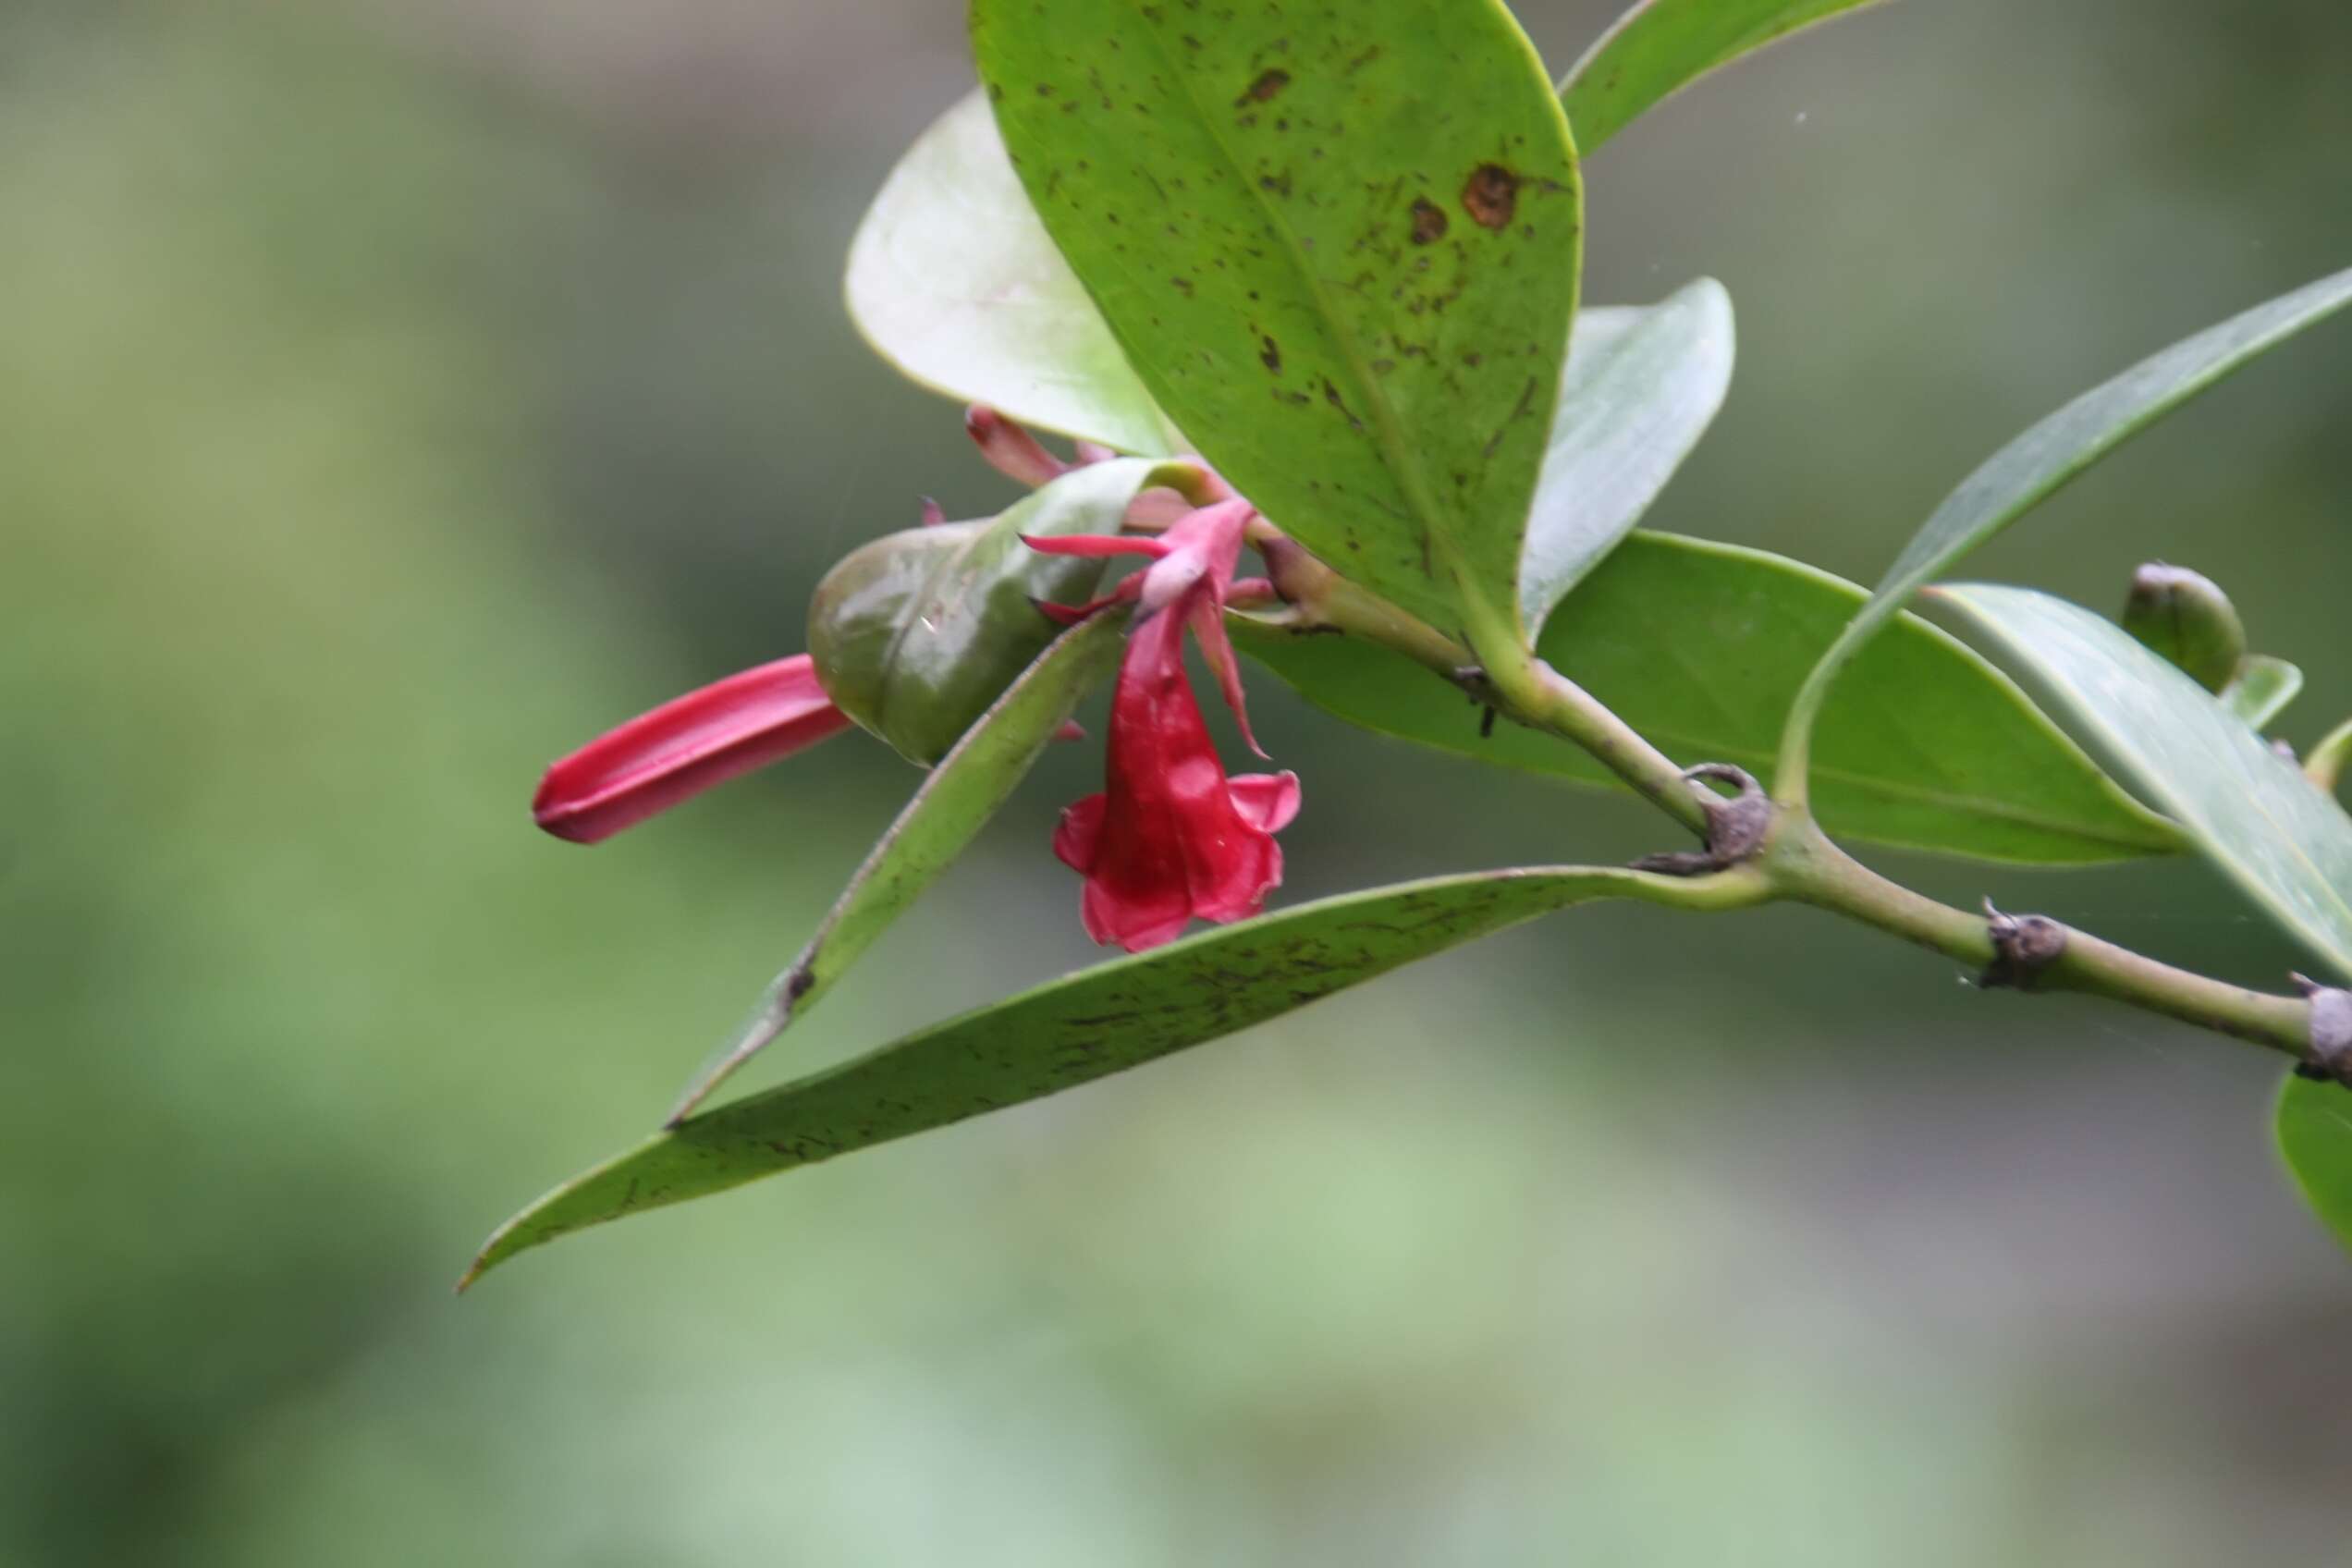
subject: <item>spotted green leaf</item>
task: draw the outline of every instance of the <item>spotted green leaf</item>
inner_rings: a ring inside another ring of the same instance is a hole
[[[793,964],[777,978],[745,1023],[697,1073],[668,1119],[673,1125],[698,1106],[720,1083],[817,1004],[832,985],[967,847],[1003,804],[1085,692],[1110,674],[1121,645],[1122,619],[1101,614],[1065,632],[1021,675],[940,761],[873,850]]]
[[[851,250],[845,292],[851,318],[877,352],[913,379],[962,401],[987,404],[1024,423],[1138,454],[1165,455],[1181,445],[1036,217],[1010,163],[983,94],[967,95],[924,133],[889,176],[861,226]]]
[[[1812,725],[1831,685],[1845,664],[1917,591],[2139,431],[2277,345],[2352,303],[2352,269],[2346,269],[2248,311],[2161,351],[2050,415],[1986,460],[1942,502],[1916,533],[1851,624],[1823,655],[1792,708],[1781,750],[1778,786],[1784,797],[1802,793]]]
[[[2000,861],[2058,864],[2096,863],[2171,851],[2180,847],[2175,831],[2123,794],[1996,669],[1936,628],[1906,615],[1861,657],[1836,693],[1822,730],[1817,807],[1829,828],[1845,837]],[[1782,715],[1811,665],[1866,596],[1860,587],[1791,560],[1734,546],[1637,531],[1572,593],[1545,626],[1539,654],[1683,762],[1729,761],[1758,771],[1768,763]],[[1366,728],[1492,763],[1584,783],[1611,785],[1614,778],[1576,747],[1505,723],[1482,735],[1479,708],[1415,662],[1350,637],[1282,633],[1234,616],[1237,643],[1326,710]]]
[[[1521,615],[1526,627],[1540,628],[1556,604],[1632,530],[1711,422],[1728,389],[1733,361],[1733,325],[1730,298],[1716,281],[1700,278],[1651,308],[1587,308],[1576,316],[1570,356],[1526,532],[1519,579]]]
[[[918,1033],[826,1071],[692,1118],[559,1187],[500,1228],[473,1263],[467,1282],[519,1253],[579,1229],[726,1190],[767,1176],[1065,1090],[1266,1021],[1416,960],[1574,903],[1612,896],[1690,901],[1690,886],[1622,870],[1570,868],[1507,871],[1447,877],[1336,898],[1202,934],[1145,954],[1111,961]]]
[[[1698,78],[1797,31],[1876,2],[1872,0],[1643,0],[1617,20],[1571,69],[1560,89],[1579,145],[1587,155],[1643,113]]]
[[[1477,596],[1484,620],[1515,617],[1518,558],[1574,314],[1581,251],[1581,187],[1564,116],[1531,46],[1500,0],[1361,0],[1344,6],[1277,0],[1220,13],[1152,0],[974,0],[972,39],[1006,145],[1031,201],[1157,401],[1238,490],[1339,570],[1441,625],[1460,623],[1464,591]]]

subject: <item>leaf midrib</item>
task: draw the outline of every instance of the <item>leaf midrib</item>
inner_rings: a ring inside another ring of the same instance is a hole
[[[1418,462],[1411,460],[1412,447],[1404,439],[1401,418],[1369,371],[1369,361],[1332,308],[1328,293],[1307,260],[1305,250],[1277,205],[1252,181],[1201,96],[1191,75],[1184,69],[1144,11],[1149,7],[1131,2],[1127,8],[1138,19],[1164,69],[1178,85],[1183,100],[1243,190],[1282,243],[1282,250],[1341,352],[1359,398],[1372,410],[1381,459],[1419,516],[1426,542],[1434,548],[1442,546],[1447,536]]]

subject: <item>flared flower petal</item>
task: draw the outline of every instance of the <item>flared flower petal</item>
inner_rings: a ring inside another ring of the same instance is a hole
[[[1238,666],[1222,621],[1249,522],[1256,515],[1246,501],[1234,499],[1196,509],[1158,535],[1098,535],[1023,536],[1023,543],[1040,553],[1086,557],[1145,555],[1154,557],[1152,566],[1121,581],[1109,594],[1081,606],[1040,606],[1050,618],[1066,625],[1118,602],[1138,603],[1143,616],[1174,608],[1189,622],[1249,746],[1260,756],[1266,755],[1250,730]]]
[[[1173,608],[1143,618],[1132,634],[1113,702],[1109,738],[1107,790],[1068,808],[1054,839],[1055,853],[1086,878],[1080,913],[1090,937],[1136,952],[1173,940],[1194,918],[1223,923],[1256,915],[1281,877],[1282,855],[1271,834],[1296,815],[1300,793],[1294,774],[1227,779],[1184,671],[1181,646],[1186,616]]]
[[[595,843],[724,781],[804,749],[850,727],[851,721],[827,698],[807,655],[759,666],[672,700],[609,732],[548,767],[533,800],[533,818],[548,833],[576,842]]]

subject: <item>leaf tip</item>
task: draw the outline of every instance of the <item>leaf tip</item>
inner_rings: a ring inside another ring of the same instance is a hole
[[[453,1295],[462,1296],[484,1275],[503,1262],[512,1250],[502,1245],[514,1226],[515,1220],[510,1220],[492,1234],[481,1247],[453,1288]]]

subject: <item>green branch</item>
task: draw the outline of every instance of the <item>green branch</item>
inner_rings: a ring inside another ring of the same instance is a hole
[[[2040,992],[2075,992],[2104,998],[2311,1060],[2311,1005],[2300,998],[2252,991],[2168,965],[2091,935],[2035,916],[2024,922],[1947,906],[1880,876],[1843,851],[1815,824],[1800,797],[1776,802],[1772,827],[1747,863],[1691,882],[1709,890],[1697,899],[1655,900],[1700,911],[1789,900],[1817,907],[1903,938],[1989,975],[1989,982]],[[1290,603],[1288,620],[1294,629],[1329,631],[1363,638],[1407,656],[1493,706],[1504,718],[1578,745],[1684,827],[1706,833],[1715,814],[1709,796],[1687,781],[1682,769],[1601,703],[1518,643],[1501,625],[1470,628],[1468,647],[1338,575],[1285,541],[1270,540],[1263,546],[1275,584]],[[2045,944],[2040,952],[2013,952],[2000,934],[2027,925]]]

